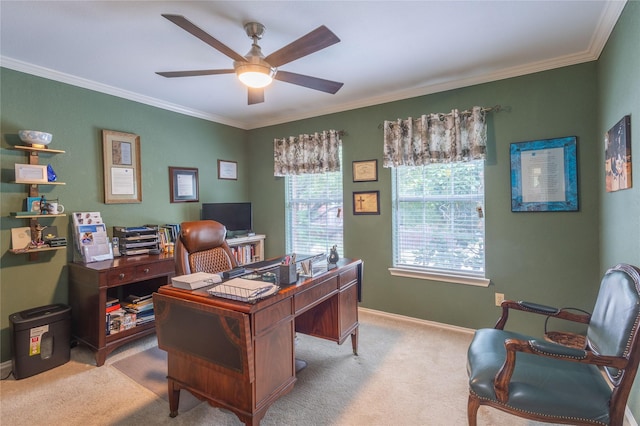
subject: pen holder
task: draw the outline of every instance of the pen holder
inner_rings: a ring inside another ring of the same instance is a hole
[[[282,285],[288,285],[296,283],[298,278],[297,275],[296,263],[290,264],[283,264],[279,265],[279,283]]]

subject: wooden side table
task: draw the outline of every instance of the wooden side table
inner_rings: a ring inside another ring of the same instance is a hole
[[[89,263],[69,263],[69,303],[72,309],[72,336],[95,351],[97,367],[103,365],[108,354],[120,346],[155,332],[155,325],[154,321],[112,334],[107,335],[106,309],[107,299],[114,297],[122,302],[130,295],[145,295],[155,292],[159,287],[170,283],[176,270],[173,255],[162,254],[158,255],[126,256],[111,260]]]

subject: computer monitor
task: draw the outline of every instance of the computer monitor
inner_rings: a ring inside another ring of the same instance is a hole
[[[252,219],[252,204],[249,202],[238,202],[234,203],[203,203],[201,218],[204,220],[213,220],[223,224],[226,228],[230,237],[248,234],[252,233],[253,226]]]

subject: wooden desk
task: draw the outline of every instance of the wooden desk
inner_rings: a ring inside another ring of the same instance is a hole
[[[294,336],[298,332],[334,341],[341,344],[350,336],[353,352],[357,355],[358,321],[357,306],[362,277],[363,261],[342,259],[335,268],[314,278],[301,279],[295,284],[281,288],[279,293],[252,304],[212,297],[203,289],[192,291],[163,286],[154,295],[158,347],[168,352],[168,379],[170,414],[174,418],[178,413],[179,389],[186,389],[201,399],[207,400],[211,405],[231,410],[247,425],[258,425],[268,409],[279,397],[292,389],[296,380],[295,369]]]
[[[160,286],[170,284],[170,279],[175,273],[175,264],[173,255],[155,255],[125,256],[110,260],[88,263],[69,263],[69,300],[72,311],[72,333],[74,337],[94,350],[97,366],[102,366],[108,354],[123,344],[133,341],[154,332],[154,321],[111,335],[106,335],[106,305],[107,297],[114,297],[123,302],[129,294],[141,295],[154,293]]]

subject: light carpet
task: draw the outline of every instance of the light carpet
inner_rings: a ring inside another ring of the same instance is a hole
[[[115,362],[112,365],[138,383],[153,392],[169,403],[168,395],[167,372],[167,352],[160,349],[155,346]],[[195,397],[187,390],[181,388],[179,402],[179,413],[183,413],[198,405],[201,401]]]
[[[297,375],[297,381],[292,391],[275,402],[266,413],[261,425],[337,425],[341,426],[432,425],[438,426],[465,425],[468,388],[466,369],[466,350],[472,338],[471,333],[438,327],[424,322],[379,314],[374,311],[360,310],[359,356],[353,356],[349,340],[342,345],[300,334],[296,345],[296,356],[307,361],[309,366]],[[104,366],[96,368],[92,353],[83,347],[73,348],[71,361],[65,365],[22,380],[5,380],[0,385],[0,422],[3,426],[42,425],[206,425],[237,426],[242,424],[233,413],[202,403],[174,418],[169,418],[169,408],[166,400],[120,371],[114,364],[157,345],[154,335],[123,347],[109,356]],[[480,407],[478,425],[515,426],[541,424],[509,416],[494,409]],[[165,365],[161,373],[156,366],[152,375],[167,374]]]

